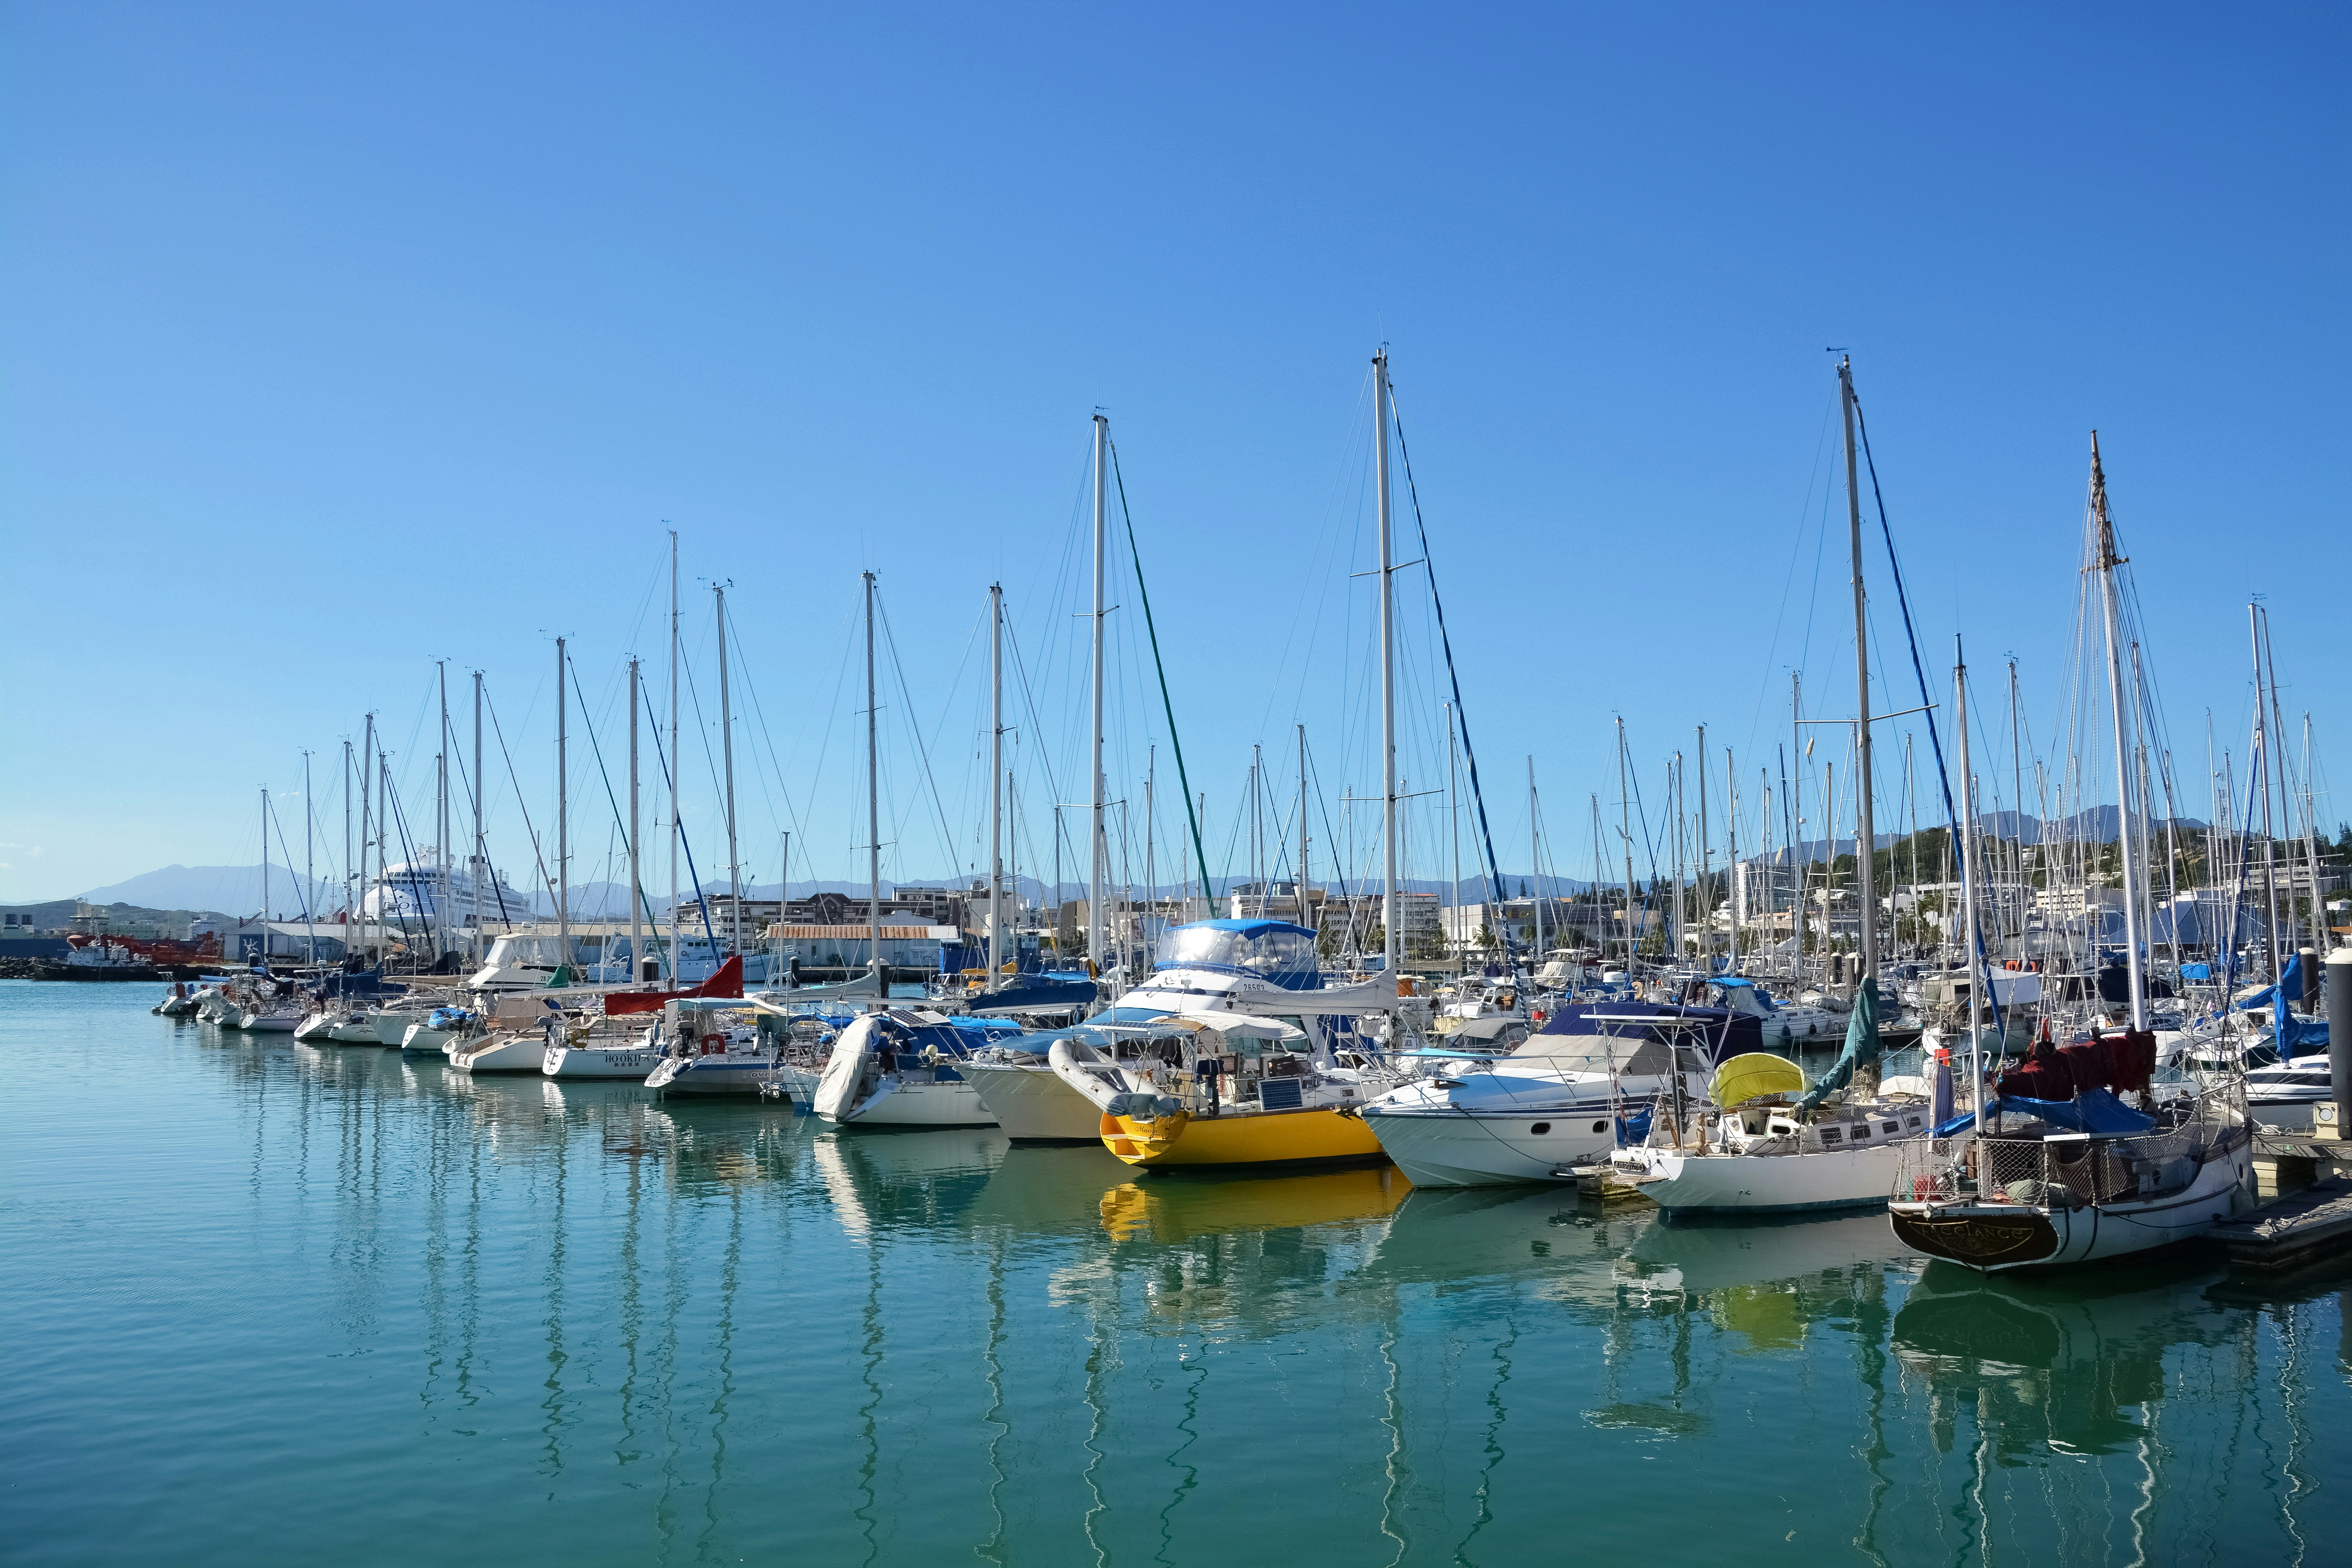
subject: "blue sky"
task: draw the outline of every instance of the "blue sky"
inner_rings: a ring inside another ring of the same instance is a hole
[[[1980,670],[2015,653],[2037,742],[2060,738],[2090,429],[2101,436],[2189,815],[2201,796],[2204,713],[2240,754],[2248,716],[2245,601],[2267,595],[2290,716],[2313,712],[2322,785],[2351,708],[2338,694],[2344,619],[2346,20],[2330,8],[1295,10],[610,8],[12,5],[1,12],[0,491],[8,543],[0,900],[62,895],[163,864],[252,860],[256,786],[294,787],[308,746],[325,773],[369,707],[387,715],[409,811],[430,792],[429,737],[414,739],[434,659],[486,669],[534,820],[551,817],[551,637],[568,634],[608,748],[619,660],[661,656],[659,552],[677,526],[695,627],[727,578],[765,721],[738,760],[747,868],[771,880],[776,833],[796,824],[795,876],[863,869],[855,685],[842,681],[859,571],[879,572],[909,700],[884,700],[891,874],[932,875],[974,853],[978,613],[1000,577],[1034,667],[1034,803],[1079,798],[1081,500],[1089,414],[1109,412],[1219,876],[1253,742],[1287,782],[1304,721],[1334,841],[1347,848],[1340,792],[1378,788],[1368,687],[1367,358],[1387,340],[1505,868],[1524,868],[1530,755],[1559,870],[1589,867],[1590,794],[1614,806],[1617,714],[1654,809],[1660,761],[1701,722],[1751,771],[1786,731],[1787,668],[1801,664],[1825,713],[1852,711],[1836,522],[1822,552],[1834,345],[1852,350],[1931,668],[1963,630]],[[1152,716],[1133,593],[1117,585],[1114,793],[1139,797]],[[1409,613],[1406,770],[1420,790],[1445,765],[1423,599]],[[714,791],[688,737],[686,826],[716,865]],[[601,875],[612,833],[576,816],[575,879]],[[492,792],[500,862],[529,857],[513,804]],[[1440,875],[1433,817],[1416,824],[1415,870]],[[1878,565],[1883,657],[1902,653]],[[697,691],[716,710],[708,632]]]

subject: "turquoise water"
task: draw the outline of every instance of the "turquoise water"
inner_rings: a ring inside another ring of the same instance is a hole
[[[1490,1563],[2343,1562],[2351,1557],[2346,1279],[2259,1292],[2179,1266],[1995,1287],[1905,1258],[1874,1215],[1734,1228],[1660,1225],[1650,1211],[1601,1213],[1559,1192],[1412,1193],[1395,1173],[1142,1182],[1096,1149],[1012,1149],[992,1132],[841,1136],[777,1106],[656,1103],[637,1086],[460,1079],[385,1051],[240,1037],[151,1016],[153,988],[0,984],[0,1328],[5,1331],[0,1548],[12,1563]]]

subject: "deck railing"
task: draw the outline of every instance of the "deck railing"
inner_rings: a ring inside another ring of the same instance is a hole
[[[2158,1113],[2168,1124],[2138,1135],[2076,1137],[1979,1135],[1973,1138],[1916,1140],[1904,1145],[1891,1197],[1897,1202],[1966,1201],[2039,1206],[2075,1207],[2158,1196],[2188,1187],[2206,1162],[2229,1152],[2250,1136],[2242,1080],[2233,1078],[2185,1102],[2174,1101]]]

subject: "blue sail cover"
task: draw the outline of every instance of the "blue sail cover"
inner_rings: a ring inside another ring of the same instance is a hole
[[[2053,1101],[2006,1096],[1995,1101],[1995,1108],[2000,1113],[2027,1116],[2066,1130],[2099,1135],[2136,1135],[2150,1131],[2157,1126],[2153,1118],[2125,1106],[2112,1091],[2105,1089],[2082,1089],[2072,1101]]]
[[[1056,1009],[1087,1006],[1097,998],[1096,982],[1055,979],[1042,974],[1024,973],[1011,977],[1002,988],[967,999],[966,1005],[972,1014]]]

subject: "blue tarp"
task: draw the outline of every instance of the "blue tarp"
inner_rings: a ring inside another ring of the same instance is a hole
[[[1021,974],[1011,977],[1000,989],[967,999],[966,1006],[991,1012],[1083,1006],[1097,1000],[1097,987],[1092,980],[1063,980],[1039,974]]]
[[[2183,981],[2210,982],[2212,977],[2210,965],[2204,963],[2184,963],[2179,970],[2179,976]]]
[[[2001,1113],[2030,1117],[2066,1130],[2101,1135],[2133,1135],[2152,1131],[2156,1125],[2154,1119],[2124,1105],[2110,1090],[2100,1089],[2081,1090],[2073,1101],[2053,1101],[2006,1096],[1995,1101],[1995,1109]]]

